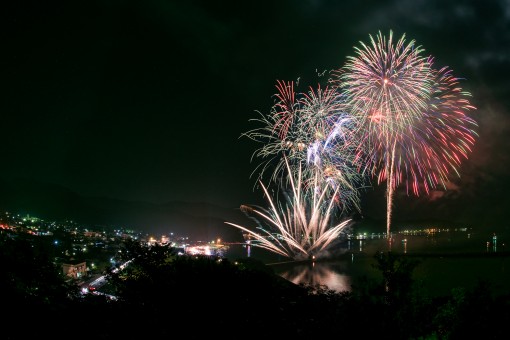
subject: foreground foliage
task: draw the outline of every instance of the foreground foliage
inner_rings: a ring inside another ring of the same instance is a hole
[[[103,296],[77,294],[77,289],[67,283],[45,253],[36,243],[2,237],[0,251],[0,280],[4,311],[8,312],[2,321],[3,337],[7,339],[25,339],[32,336],[58,338],[94,338],[107,339],[187,336],[193,338],[204,336],[220,336],[224,338],[235,338],[248,335],[255,337],[316,338],[334,335],[340,336],[361,334],[365,337],[383,339],[462,339],[466,338],[503,339],[506,325],[510,320],[510,295],[495,296],[490,286],[482,281],[474,290],[456,289],[448,296],[430,298],[412,279],[412,272],[420,262],[390,252],[376,254],[376,266],[381,273],[381,280],[360,279],[350,293],[337,293],[322,286],[295,285],[273,273],[271,268],[254,259],[246,258],[235,261],[213,257],[177,255],[171,247],[158,245],[146,246],[133,242],[127,242],[122,252],[125,261],[131,261],[123,270],[112,269],[108,275],[110,289],[119,299],[111,300]]]

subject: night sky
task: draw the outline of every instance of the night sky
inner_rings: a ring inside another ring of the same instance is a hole
[[[360,41],[368,42],[369,34],[394,32],[396,38],[405,33],[408,41],[413,39],[434,57],[436,66],[448,66],[461,81],[462,88],[472,94],[471,103],[478,108],[471,115],[479,124],[477,141],[470,157],[460,168],[461,178],[453,178],[448,191],[417,198],[398,194],[395,203],[395,219],[403,219],[420,214],[464,222],[477,222],[485,226],[508,225],[505,214],[508,207],[509,178],[510,32],[510,2],[505,0],[463,1],[422,0],[368,1],[185,1],[102,1],[18,1],[1,7],[1,65],[2,98],[0,102],[1,153],[0,179],[8,181],[15,179],[31,180],[63,186],[81,195],[158,203],[175,201],[208,202],[234,209],[244,204],[265,202],[260,191],[254,189],[252,154],[259,145],[239,136],[255,126],[249,120],[271,109],[276,80],[296,80],[315,85],[318,73],[340,68]],[[367,193],[366,212],[385,214],[384,196]]]

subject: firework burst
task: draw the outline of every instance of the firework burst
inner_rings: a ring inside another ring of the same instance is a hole
[[[386,181],[387,219],[387,234],[390,238],[390,229],[393,195],[396,188],[405,182],[408,191],[418,195],[423,191],[427,193],[440,184],[444,185],[452,171],[456,172],[462,158],[466,158],[474,142],[475,133],[472,128],[477,124],[466,115],[467,111],[474,108],[466,98],[470,94],[458,88],[458,79],[452,76],[448,69],[434,70],[432,57],[422,56],[423,49],[415,44],[414,40],[406,44],[405,35],[395,42],[391,30],[388,39],[380,33],[375,37],[370,36],[370,46],[362,43],[360,48],[355,48],[356,56],[349,57],[344,67],[337,72],[331,82],[345,93],[348,103],[348,111],[356,122],[355,136],[354,140],[358,142],[355,163],[376,178],[379,183]]]
[[[316,179],[314,184],[313,197],[309,197],[303,190],[302,171],[298,171],[296,177],[285,157],[284,162],[288,173],[290,189],[287,193],[285,201],[282,205],[280,201],[272,199],[266,186],[260,183],[269,204],[270,209],[265,209],[244,205],[240,207],[243,212],[259,221],[258,231],[254,231],[246,227],[228,222],[224,222],[249,234],[255,241],[253,245],[293,259],[307,259],[313,256],[320,257],[338,241],[342,231],[349,225],[350,219],[334,225],[331,220],[338,208],[327,195],[329,184]]]
[[[278,92],[275,96],[276,100],[269,115],[261,114],[261,118],[252,120],[260,123],[261,127],[247,132],[243,135],[263,144],[253,153],[252,160],[257,157],[263,160],[252,173],[259,173],[259,182],[266,173],[270,173],[272,182],[283,185],[285,166],[284,158],[289,161],[292,172],[302,171],[304,188],[315,190],[313,183],[317,177],[322,181],[329,183],[328,195],[333,196],[335,201],[344,211],[354,209],[360,210],[359,189],[364,185],[364,179],[352,166],[352,161],[355,156],[352,140],[351,120],[344,110],[345,102],[335,89],[327,87],[314,89],[310,87],[307,93],[296,93],[294,81],[287,82],[279,81],[276,86]],[[307,164],[301,169],[300,164]]]

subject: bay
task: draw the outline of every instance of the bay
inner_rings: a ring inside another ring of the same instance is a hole
[[[322,285],[337,292],[350,291],[363,278],[382,280],[382,274],[374,267],[378,254],[390,251],[418,260],[418,265],[413,273],[414,282],[432,296],[449,295],[454,288],[472,289],[480,281],[488,282],[496,293],[510,293],[510,253],[508,247],[509,233],[480,232],[464,229],[457,230],[437,230],[433,232],[412,232],[393,234],[390,243],[385,235],[379,234],[362,235],[360,239],[343,240],[334,250],[335,255],[321,258],[315,261],[296,261],[253,246],[241,245],[231,246],[227,254],[230,258],[251,257],[261,261],[272,268],[275,273],[296,284]]]

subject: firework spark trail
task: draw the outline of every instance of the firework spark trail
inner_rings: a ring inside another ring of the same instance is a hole
[[[327,200],[327,192],[329,184],[318,180],[315,183],[314,193],[312,200],[303,192],[302,171],[297,171],[297,177],[285,157],[284,162],[289,175],[290,191],[285,205],[283,206],[272,199],[266,187],[261,183],[265,195],[268,200],[270,208],[266,210],[243,205],[240,210],[250,215],[254,214],[259,217],[260,224],[257,229],[262,232],[257,232],[243,226],[229,222],[225,223],[242,230],[254,238],[259,243],[253,243],[253,245],[293,259],[304,259],[309,258],[313,255],[319,257],[338,240],[345,227],[349,226],[350,218],[336,225],[332,225],[331,219],[338,208],[332,200]],[[262,226],[268,224],[268,229]]]
[[[431,102],[427,110],[423,113],[423,117],[416,125],[413,130],[412,146],[420,156],[417,160],[417,165],[412,169],[414,174],[407,183],[408,187],[412,186],[414,195],[420,195],[420,183],[426,193],[440,185],[445,189],[449,178],[453,172],[460,177],[458,169],[461,164],[462,159],[467,159],[475,142],[477,123],[466,114],[471,110],[477,109],[470,104],[467,98],[471,94],[462,91],[458,84],[459,80],[452,75],[452,71],[445,67],[439,70],[434,70],[434,82]]]
[[[258,165],[252,174],[258,172],[261,181],[265,173],[271,173],[271,181],[279,184],[288,177],[282,176],[285,170],[284,157],[290,161],[293,169],[298,169],[297,165],[305,162],[309,165],[303,168],[304,186],[313,188],[313,182],[318,175],[321,180],[330,182],[328,195],[336,195],[335,202],[346,211],[354,208],[360,210],[359,188],[363,187],[366,181],[352,166],[352,161],[355,156],[350,138],[351,122],[344,109],[344,101],[334,89],[327,87],[323,89],[319,85],[317,89],[310,88],[306,93],[294,93],[294,82],[287,82],[279,81],[276,86],[278,93],[276,97],[276,102],[267,116],[262,114],[260,119],[252,119],[262,125],[242,135],[263,144],[252,156],[252,160],[256,157],[262,158],[262,162]]]
[[[348,58],[346,65],[336,73],[338,75],[330,81],[347,94],[349,105],[349,111],[357,122],[356,136],[355,140],[359,142],[356,152],[357,156],[356,163],[367,170],[380,183],[386,180],[387,218],[387,236],[390,237],[390,228],[393,198],[395,189],[404,182],[408,191],[418,196],[422,190],[426,192],[440,184],[444,187],[451,172],[456,172],[462,158],[467,158],[474,141],[476,123],[465,113],[474,108],[465,97],[470,95],[458,88],[458,79],[453,77],[448,69],[434,70],[432,58],[422,56],[423,49],[412,41],[405,45],[405,34],[394,44],[392,31],[388,39],[379,32],[376,39],[370,36],[371,45],[361,44],[361,48],[355,48],[357,56]]]
[[[274,107],[274,113],[276,117],[276,121],[274,125],[272,133],[276,133],[280,139],[284,140],[286,138],[288,131],[292,124],[293,119],[295,115],[296,107],[295,95],[294,88],[294,83],[292,82],[277,81],[276,87],[278,91],[276,95],[278,100]]]

